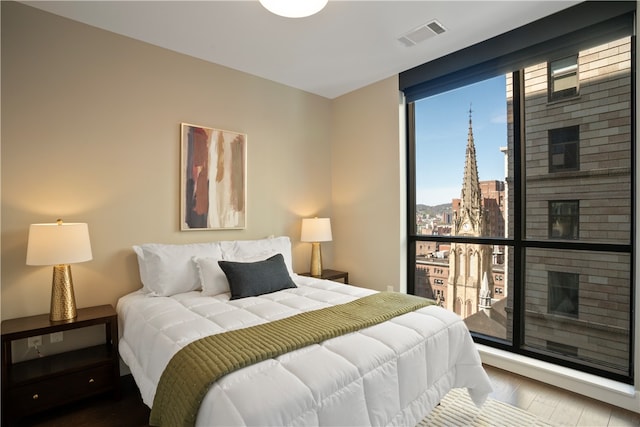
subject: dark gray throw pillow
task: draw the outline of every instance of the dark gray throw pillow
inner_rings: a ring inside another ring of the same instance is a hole
[[[273,292],[284,289],[297,287],[290,276],[283,258],[282,254],[277,254],[265,260],[254,262],[236,262],[219,260],[218,263],[225,274],[229,283],[232,300],[252,296],[256,296]]]

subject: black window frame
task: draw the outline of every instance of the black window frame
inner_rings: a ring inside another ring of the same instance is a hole
[[[415,283],[415,243],[424,241],[447,244],[453,242],[498,245],[513,249],[514,278],[513,301],[513,338],[510,343],[491,337],[473,333],[474,342],[629,384],[634,382],[635,326],[634,306],[636,287],[635,277],[636,179],[635,143],[631,147],[631,211],[630,238],[628,243],[614,244],[592,243],[579,241],[545,240],[530,239],[525,236],[526,215],[524,201],[526,194],[523,179],[525,161],[523,148],[524,94],[522,89],[513,91],[514,174],[512,178],[514,187],[520,191],[520,197],[515,197],[513,204],[515,222],[519,223],[508,238],[474,238],[457,236],[417,235],[415,220],[416,206],[415,183],[415,122],[415,101],[484,80],[501,74],[512,73],[514,88],[521,88],[524,77],[523,67],[570,55],[589,47],[627,36],[631,36],[631,77],[636,75],[636,41],[635,32],[636,2],[615,1],[605,2],[584,2],[519,28],[403,72],[399,75],[399,88],[404,94],[406,108],[407,160],[407,291],[413,294]],[[631,261],[629,274],[631,282],[629,333],[629,363],[628,374],[618,374],[542,352],[529,350],[524,342],[524,289],[520,284],[525,283],[526,252],[528,248],[609,252],[629,254]],[[631,140],[636,141],[636,101],[636,78],[632,78]]]

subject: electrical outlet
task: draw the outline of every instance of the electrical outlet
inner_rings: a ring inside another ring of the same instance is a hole
[[[27,338],[28,348],[38,347],[42,346],[42,336],[33,336]]]
[[[393,292],[394,290],[393,286],[392,285],[388,285],[387,287],[387,291],[389,292]]]
[[[50,339],[50,343],[55,343],[64,341],[63,340],[63,332],[61,331],[59,332],[51,333],[49,337]]]

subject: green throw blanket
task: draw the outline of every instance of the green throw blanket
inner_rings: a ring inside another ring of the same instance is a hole
[[[307,346],[368,327],[431,304],[433,301],[411,295],[383,291],[351,302],[304,313],[267,323],[209,336],[190,343],[173,356],[162,375],[157,388],[150,417],[150,426],[193,426],[201,403],[211,384],[223,376],[241,368]]]

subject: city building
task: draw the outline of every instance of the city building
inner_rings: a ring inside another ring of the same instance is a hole
[[[627,373],[630,360],[631,257],[629,253],[589,250],[589,244],[631,244],[631,145],[632,141],[631,116],[632,83],[631,76],[631,37],[626,37],[528,67],[524,71],[526,126],[524,130],[526,162],[524,166],[526,199],[525,238],[534,241],[584,244],[576,249],[530,248],[526,251],[524,339],[524,347],[600,367],[615,373]],[[512,108],[512,80],[510,74],[507,78],[509,108]],[[509,132],[509,156],[513,156],[513,132]],[[513,322],[509,317],[506,328],[512,328]],[[514,283],[514,277],[509,277],[508,283]]]

